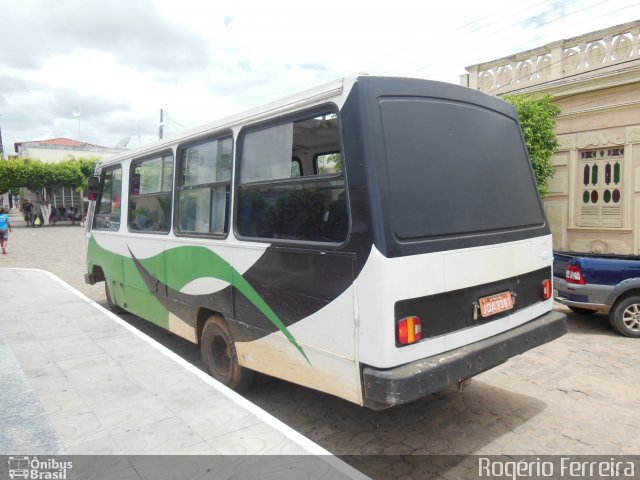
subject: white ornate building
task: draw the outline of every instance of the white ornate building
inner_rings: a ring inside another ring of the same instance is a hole
[[[18,157],[37,159],[47,163],[55,163],[72,158],[102,158],[122,152],[125,148],[109,147],[104,147],[66,138],[55,138],[53,139],[23,142],[18,142],[14,144]]]
[[[56,138],[52,139],[24,142],[19,142],[14,144],[18,157],[36,159],[46,163],[56,163],[73,158],[89,158],[102,159],[126,150],[124,148],[114,147],[104,147],[66,138]],[[53,208],[62,207],[76,207],[84,211],[83,192],[75,191],[69,187],[60,186],[52,190],[50,198],[42,199],[50,203]],[[35,202],[38,196],[24,187],[20,192],[21,198]],[[47,218],[44,223],[49,223]]]
[[[511,56],[467,67],[468,74],[462,77],[462,84],[495,95],[509,93],[550,94],[562,111],[557,120],[557,132],[560,146],[552,158],[557,173],[550,181],[550,194],[543,200],[554,237],[554,248],[560,250],[590,251],[640,254],[640,20],[560,41]]]

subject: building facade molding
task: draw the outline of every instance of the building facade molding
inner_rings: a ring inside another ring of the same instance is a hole
[[[556,120],[559,147],[551,158],[556,174],[549,181],[550,193],[543,201],[553,236],[554,249],[640,254],[640,19],[576,37],[555,42],[507,57],[468,67],[464,81],[468,86],[498,97],[506,93],[549,94],[562,111]]]
[[[555,42],[510,56],[467,67],[469,87],[495,95],[499,95],[566,79],[573,78],[572,83],[581,78],[610,67],[616,67],[640,60],[639,46],[640,42],[640,21],[634,21],[568,39]],[[612,70],[619,71],[619,67]]]

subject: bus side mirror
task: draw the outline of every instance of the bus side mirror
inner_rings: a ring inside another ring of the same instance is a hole
[[[89,201],[96,201],[98,197],[100,180],[98,176],[91,176],[88,180],[88,197]]]

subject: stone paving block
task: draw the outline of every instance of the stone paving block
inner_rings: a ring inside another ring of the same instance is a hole
[[[165,403],[145,391],[142,391],[137,394],[130,395],[117,400],[109,400],[96,404],[92,405],[92,411],[99,421],[104,429],[110,433],[119,433],[136,428],[140,428],[163,419],[175,416],[167,407]]]
[[[51,423],[55,428],[64,444],[69,446],[81,444],[93,436],[99,436],[103,435],[103,430],[101,424],[92,411],[86,411],[81,413],[76,413],[68,416],[51,419]]]
[[[146,361],[142,363],[136,362],[121,364],[122,369],[133,379],[148,390],[156,394],[164,394],[171,391],[180,390],[184,380],[184,373],[181,367],[175,365],[161,358],[158,361],[151,364]]]
[[[189,425],[203,438],[208,441],[261,423],[257,418],[245,410],[236,408],[224,401],[224,397],[216,396],[196,405],[192,404],[187,405],[183,408],[175,410],[175,415]]]
[[[286,455],[303,455],[306,453],[303,448],[298,445],[288,442],[287,438],[281,433],[269,428],[264,424],[260,423],[213,438],[207,442],[218,454],[225,455],[267,455],[271,454]]]
[[[116,479],[120,477],[112,476],[116,474],[113,462],[118,460],[120,456],[124,456],[124,452],[108,434],[97,437],[93,440],[85,440],[81,443],[74,445],[67,446],[66,451],[69,455],[80,456],[106,456],[117,457],[109,459],[111,463],[107,465],[104,471],[109,473],[106,478],[112,478]],[[99,478],[103,478],[101,475]]]
[[[162,396],[163,402],[169,410],[177,414],[181,410],[188,407],[198,409],[200,405],[210,400],[218,397],[221,394],[213,389],[203,390],[197,382],[193,382],[186,378],[180,389],[175,389],[162,392]]]
[[[87,336],[84,332],[59,332],[55,337],[39,339],[40,344],[47,350],[52,351],[67,349],[71,351],[75,350],[78,346],[87,345],[92,345],[93,343],[92,339]]]
[[[124,373],[114,370],[118,376],[114,378],[110,375],[102,377],[97,377],[99,381],[83,384],[82,387],[78,387],[80,394],[90,406],[95,406],[107,402],[115,403],[118,402],[127,403],[129,398],[139,395],[144,395],[150,399],[155,398],[144,387]]]
[[[120,330],[116,336],[110,336],[99,338],[92,337],[96,344],[100,346],[104,351],[111,355],[118,353],[128,353],[143,354],[150,353],[157,354],[157,350],[141,341],[136,335],[120,327]]]
[[[66,378],[70,381],[75,388],[80,389],[88,388],[92,385],[98,385],[102,383],[106,385],[111,385],[115,382],[130,383],[136,382],[129,374],[117,366],[110,364],[95,366],[88,370],[74,370],[70,373],[65,373]]]
[[[92,318],[82,319],[85,327],[83,332],[93,340],[104,340],[111,339],[116,340],[120,338],[128,337],[129,332],[123,330],[120,326],[116,324],[110,319],[106,318],[102,315],[98,316],[94,315]]]
[[[51,419],[63,419],[76,414],[82,414],[90,412],[90,407],[82,397],[74,390],[69,390],[62,392],[56,393],[55,396],[51,395],[45,396],[40,396],[45,403],[44,407],[47,415]]]
[[[55,363],[66,376],[72,376],[76,374],[82,375],[85,371],[93,371],[108,368],[117,368],[118,366],[115,361],[100,349],[96,349],[96,352],[90,355],[87,355],[81,358],[75,358],[57,361]]]
[[[111,436],[118,446],[124,451],[132,455],[152,454],[157,455],[169,455],[176,453],[187,453],[190,447],[199,446],[194,449],[201,453],[210,449],[200,447],[205,446],[204,439],[195,433],[190,427],[177,417],[172,416],[141,426],[137,426],[127,431],[113,434]]]

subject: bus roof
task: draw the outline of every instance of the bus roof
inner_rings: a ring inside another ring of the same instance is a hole
[[[138,157],[168,148],[176,143],[200,137],[211,131],[220,130],[251,122],[255,122],[305,106],[312,106],[328,99],[348,94],[358,77],[344,77],[279,99],[214,121],[165,138],[126,152],[107,157],[99,162],[99,166],[107,165],[134,157]]]

